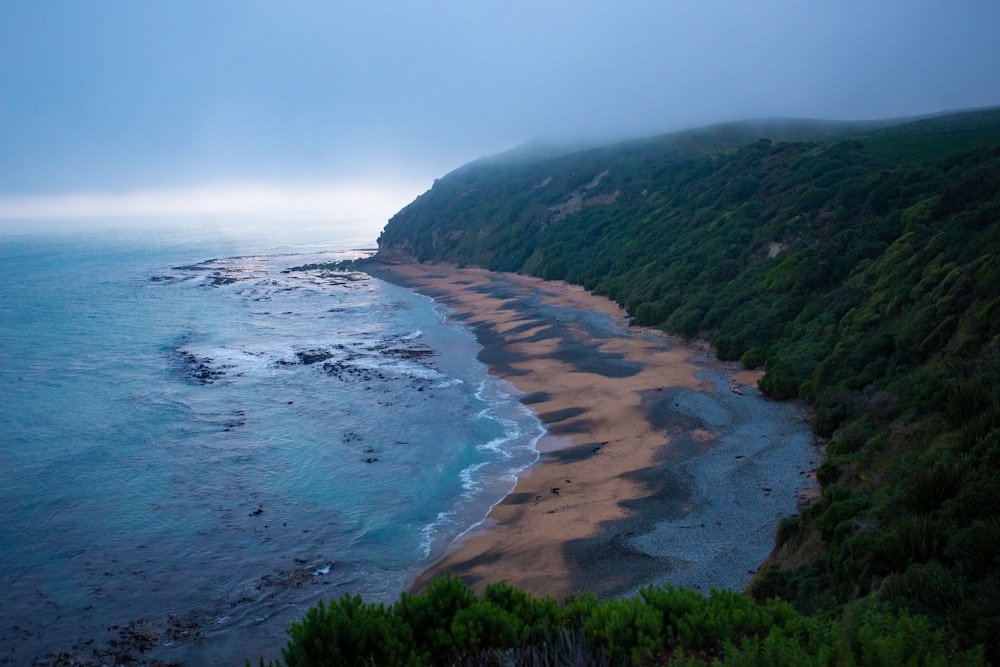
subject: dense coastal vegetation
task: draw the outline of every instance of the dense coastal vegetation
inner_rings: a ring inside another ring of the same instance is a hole
[[[500,649],[501,664],[549,664],[526,655],[542,645],[554,647],[553,632],[581,633],[596,664],[627,658],[640,662],[771,664],[815,664],[958,664],[952,645],[974,664],[981,644],[989,661],[1000,662],[1000,361],[1000,109],[881,124],[798,122],[740,123],[587,150],[523,149],[473,162],[449,174],[390,220],[379,241],[381,256],[478,266],[574,282],[623,304],[636,323],[711,342],[718,356],[766,371],[759,385],[769,397],[806,399],[814,408],[814,429],[829,454],[818,473],[823,497],[780,525],[776,549],[751,586],[750,597],[651,589],[635,600],[571,600],[562,608],[506,588],[489,589],[480,599],[456,582],[444,582],[425,599],[408,595],[388,610],[348,599],[315,610],[293,629],[287,664],[321,664],[308,647],[360,647],[391,640],[378,665],[453,659],[435,652],[445,637],[460,652]],[[448,611],[424,612],[434,623],[415,622],[414,609],[441,604]],[[343,636],[344,618],[360,635]]]
[[[632,598],[599,601],[590,594],[569,598],[560,604],[551,598],[534,598],[507,584],[489,584],[480,597],[455,577],[437,579],[423,596],[404,593],[398,602],[388,607],[364,603],[359,597],[345,596],[335,603],[317,605],[291,629],[291,641],[283,653],[287,667],[326,665],[506,665],[510,666],[664,664],[693,667],[718,663],[740,667],[800,667],[834,665],[931,665],[951,667],[985,665],[980,649],[958,654],[944,631],[933,628],[926,618],[893,611],[868,599],[849,604],[836,618],[807,617],[779,599],[758,603],[744,594],[714,590],[708,597],[688,589],[648,587]]]

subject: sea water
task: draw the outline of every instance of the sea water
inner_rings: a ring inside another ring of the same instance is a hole
[[[536,461],[540,422],[475,358],[479,348],[470,332],[449,321],[443,306],[403,288],[357,273],[319,268],[374,243],[374,234],[348,225],[304,225],[288,219],[247,226],[231,220],[222,225],[137,222],[94,231],[96,224],[47,230],[0,228],[0,552],[0,664],[27,664],[62,652],[91,659],[123,650],[191,665],[226,664],[279,656],[287,627],[317,601],[355,593],[370,601],[393,602],[413,578],[512,489],[516,474]]]

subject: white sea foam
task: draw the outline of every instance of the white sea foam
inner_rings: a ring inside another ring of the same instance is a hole
[[[545,432],[541,423],[530,410],[515,400],[495,378],[485,378],[478,385],[474,396],[487,405],[475,415],[475,419],[488,420],[502,426],[502,434],[474,448],[481,453],[491,455],[489,459],[471,464],[458,473],[463,489],[462,497],[464,502],[453,508],[440,512],[433,521],[421,530],[421,549],[425,559],[437,549],[447,548],[484,523],[492,509],[514,490],[519,474],[536,463],[539,456],[537,442]],[[482,500],[488,500],[488,505],[477,514],[473,508]],[[453,536],[446,545],[437,544],[440,536]],[[518,452],[525,456],[517,456],[517,463],[511,466],[509,462]],[[503,416],[506,411],[513,411],[518,419]]]
[[[462,470],[460,474],[460,478],[462,482],[462,486],[465,491],[464,497],[468,498],[472,498],[472,492],[479,491],[482,487],[482,480],[476,478],[476,473],[484,467],[490,464],[487,460],[469,466]]]

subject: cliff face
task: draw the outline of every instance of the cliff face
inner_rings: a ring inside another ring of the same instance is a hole
[[[766,369],[760,388],[774,397],[801,397],[815,405],[817,435],[827,440],[829,458],[820,471],[823,499],[782,525],[780,557],[756,582],[759,594],[781,594],[805,609],[836,607],[856,596],[873,595],[926,613],[964,636],[983,638],[1000,628],[1000,422],[1000,112],[996,108],[879,127],[811,122],[731,125],[575,152],[515,153],[477,161],[450,173],[390,220],[379,241],[380,256],[473,265],[575,282],[622,303],[638,323],[710,340],[719,356]]]

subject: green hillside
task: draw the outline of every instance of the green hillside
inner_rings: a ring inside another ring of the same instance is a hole
[[[637,323],[712,342],[719,357],[766,369],[760,388],[775,398],[802,397],[815,407],[815,433],[826,440],[828,458],[819,472],[823,498],[781,525],[778,548],[751,588],[758,599],[779,595],[807,614],[837,614],[861,597],[923,614],[966,647],[983,642],[992,661],[999,662],[1000,602],[1000,109],[989,109],[894,123],[866,124],[783,121],[732,124],[580,151],[522,150],[474,162],[447,175],[390,220],[379,241],[381,256],[479,266],[574,282],[623,304]]]

